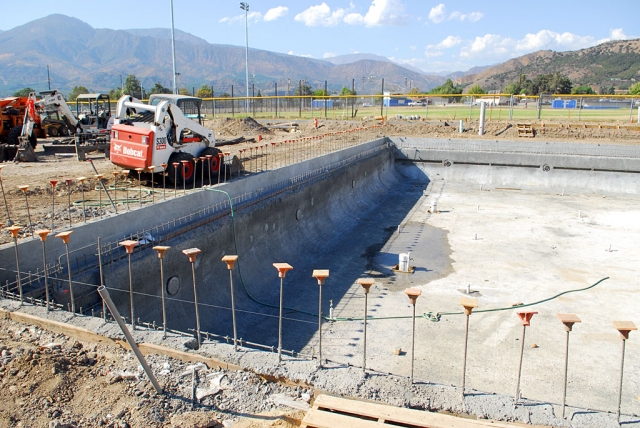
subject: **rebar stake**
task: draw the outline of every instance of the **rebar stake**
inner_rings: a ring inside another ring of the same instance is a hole
[[[319,366],[321,369],[323,365],[322,362],[322,287],[325,281],[329,276],[329,270],[313,270],[312,277],[316,278],[318,282],[319,290],[318,315],[318,323],[319,345]]]
[[[76,180],[80,181],[81,185],[82,193],[82,200],[83,216],[83,220],[86,224],[87,219],[86,218],[85,199],[85,195],[84,182],[85,184],[86,177],[80,177]]]
[[[466,368],[467,354],[468,335],[469,327],[469,318],[474,308],[478,307],[478,301],[474,298],[462,297],[460,300],[460,304],[464,307],[464,311],[466,320],[464,345],[463,360],[461,393],[463,400],[465,395]]]
[[[147,363],[139,349],[133,337],[132,337],[120,315],[107,290],[104,286],[99,286],[98,292],[109,309],[113,317],[121,329],[128,343],[135,355],[138,361],[143,368],[157,393],[162,395],[163,391],[161,388]]]
[[[186,171],[188,160],[181,160],[182,168],[182,172],[183,190],[183,194],[187,195],[186,194],[186,184],[187,178]]]
[[[163,169],[162,173],[163,185],[163,200],[166,200],[166,182],[167,168],[168,164],[164,163],[162,163],[161,166]]]
[[[193,176],[194,176],[193,183],[193,190],[197,189],[196,188],[196,180],[198,165],[199,158],[198,157],[194,157],[193,159],[194,163],[194,167]]]
[[[160,262],[160,274],[161,296],[162,310],[163,332],[163,339],[166,338],[166,321],[165,298],[165,288],[163,268],[163,261],[165,254],[171,247],[167,246],[156,246],[152,248],[157,251]]]
[[[16,261],[17,277],[18,288],[19,288],[20,302],[21,306],[24,302],[23,295],[23,291],[21,281],[21,276],[19,260],[18,241],[17,243],[19,231],[23,228],[17,226],[13,226],[6,228],[11,234],[14,240],[15,252]]]
[[[200,156],[199,158],[201,162],[201,187],[203,187],[205,186],[204,182],[204,178],[205,162],[207,158],[204,156]]]
[[[46,307],[47,311],[50,311],[50,304],[48,283],[47,272],[46,247],[46,242],[47,236],[51,231],[44,229],[39,229],[34,232],[40,237],[42,243],[43,255],[43,268],[44,266],[43,272],[45,292],[46,303]]]
[[[204,156],[207,158],[208,162],[208,184],[211,185],[211,160],[213,156],[213,155],[208,154]]]
[[[135,330],[136,328],[134,313],[134,300],[133,291],[132,276],[131,259],[131,255],[135,246],[138,245],[138,241],[128,240],[119,242],[119,245],[123,246],[127,252],[128,258],[129,287],[130,295],[130,317],[132,329]]]
[[[125,178],[124,180],[125,182],[125,196],[127,208],[128,211],[130,208],[129,204],[128,189],[128,185],[126,181],[127,178],[130,172],[130,170],[122,170],[121,172]]]
[[[51,230],[54,231],[55,229],[54,221],[55,219],[55,192],[58,181],[53,179],[49,181],[52,186],[52,204],[51,225]]]
[[[11,220],[10,213],[3,184],[2,178],[0,175],[0,189],[1,189],[5,207],[6,212],[7,216],[7,221],[6,226],[9,226],[8,227],[13,225],[13,221]],[[0,165],[0,174],[2,169],[3,167],[4,169],[4,165]]]
[[[72,279],[70,266],[69,253],[69,242],[70,236],[74,231],[67,231],[59,233],[54,237],[60,238],[65,243],[67,264],[68,274],[68,278],[70,295],[71,305],[71,312],[75,318],[76,313],[75,308],[75,303],[73,289]]]
[[[224,153],[223,162],[221,163],[221,167],[224,167],[224,181],[226,184],[227,178],[227,168],[226,164],[231,154],[232,153],[226,152]]]
[[[151,174],[152,196],[152,204],[155,204],[155,192],[154,175],[154,171],[156,167],[157,166],[152,165],[147,168],[149,169]]]
[[[417,299],[421,294],[421,290],[416,288],[406,288],[405,293],[408,297],[412,305],[412,334],[411,357],[411,368],[410,383],[413,384],[414,378],[414,362],[415,340],[415,321],[416,305]]]
[[[526,331],[526,327],[530,325],[530,321],[533,315],[539,312],[518,312],[516,313],[522,322],[523,328],[521,343],[521,347],[517,377],[516,390],[514,398],[514,405],[518,406],[517,405],[520,395],[520,386],[521,372],[523,357],[525,337]]]
[[[221,175],[222,161],[223,153],[218,153],[218,161],[217,159],[218,165],[218,181],[216,182],[220,183]]]
[[[28,197],[27,193],[29,185],[22,185],[24,186],[19,186],[19,188],[23,193],[25,197],[25,200],[28,218],[28,223],[30,230],[31,236],[34,237],[34,232],[33,227],[30,216],[30,210],[28,202]]]
[[[178,162],[173,162],[172,164],[174,168],[174,198],[178,197],[177,196],[177,176],[178,168],[180,165],[180,163]]]
[[[633,322],[629,321],[613,321],[613,325],[619,332],[621,336],[622,342],[621,362],[620,369],[620,374],[619,391],[617,405],[617,419],[618,423],[620,422],[621,406],[622,391],[623,383],[624,365],[625,353],[626,341],[629,337],[630,331],[637,330],[637,328]]]
[[[97,237],[97,242],[98,258],[99,266],[100,286],[104,286],[103,266],[102,261],[102,254],[101,237]],[[104,322],[106,323],[106,304],[104,300],[103,299],[102,306],[102,314]],[[92,310],[92,317],[93,315],[93,308]]]
[[[278,271],[279,276],[280,280],[280,287],[279,310],[278,338],[278,364],[281,360],[282,344],[282,328],[283,306],[283,279],[285,278],[288,271],[293,269],[293,267],[287,263],[273,263],[273,265]]]
[[[117,183],[119,172],[120,171],[115,170],[111,172],[114,176],[114,200],[117,205],[118,200],[117,197]]]
[[[236,320],[235,311],[235,302],[234,295],[233,278],[232,271],[237,260],[239,256],[235,255],[227,255],[222,257],[222,261],[226,263],[229,271],[230,279],[230,292],[231,300],[232,316],[233,336],[234,350],[237,351],[238,350],[237,341]]]
[[[562,418],[565,418],[566,398],[567,380],[568,366],[569,344],[569,336],[572,329],[574,323],[579,323],[582,321],[574,314],[556,314],[556,317],[563,323],[566,333],[565,361],[564,368],[563,394],[562,405]]]
[[[141,181],[141,174],[144,170],[144,168],[135,168],[136,172],[137,170],[139,181],[139,204],[141,208],[142,206],[142,200]]]
[[[98,189],[99,195],[99,212],[101,215],[102,199],[102,193],[100,189]],[[101,174],[96,174],[95,176],[98,180],[98,181],[102,186],[103,182],[102,181],[104,176]]]
[[[371,287],[375,281],[373,278],[361,278],[356,281],[364,288],[365,295],[364,312],[364,329],[363,352],[363,372],[367,373],[366,372],[366,362],[367,328],[367,324],[368,302],[368,295]]]
[[[196,335],[198,347],[199,348],[201,344],[200,328],[200,324],[198,308],[197,293],[196,281],[195,272],[195,262],[199,253],[203,252],[197,248],[191,248],[181,251],[186,255],[187,255],[191,264],[192,272],[192,276],[194,291],[194,301],[196,321]]]

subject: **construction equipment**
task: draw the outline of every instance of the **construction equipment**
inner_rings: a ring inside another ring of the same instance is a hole
[[[192,184],[196,176],[194,157],[208,157],[201,167],[210,168],[213,177],[217,177],[220,166],[220,150],[215,147],[215,139],[213,131],[201,125],[200,98],[178,95],[157,94],[150,96],[149,104],[144,104],[130,95],[125,95],[118,100],[114,124],[111,129],[110,158],[115,165],[129,169],[155,167],[152,173],[166,171],[161,165],[166,164],[169,181],[176,184]],[[197,123],[185,114],[198,119]]]

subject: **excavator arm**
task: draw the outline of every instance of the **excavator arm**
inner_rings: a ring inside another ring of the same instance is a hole
[[[75,128],[79,127],[79,122],[67,104],[62,94],[54,90],[51,94],[47,94],[44,98],[36,101],[36,106],[39,108],[44,108],[51,105],[55,106],[58,110],[68,121],[71,126]]]

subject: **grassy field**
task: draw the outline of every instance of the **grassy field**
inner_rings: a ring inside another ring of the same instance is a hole
[[[611,122],[630,123],[630,112],[628,108],[606,110],[553,109],[548,106],[543,106],[540,115],[540,121],[585,122]],[[450,105],[447,106],[411,107],[392,107],[384,109],[383,115],[393,119],[396,115],[418,115],[429,120],[444,120],[449,121],[471,119],[479,119],[480,109],[477,105],[471,108],[467,105]],[[279,111],[279,119],[300,119],[325,118],[324,110],[312,110],[306,109],[300,114],[299,110],[291,111]],[[513,120],[520,121],[537,121],[537,112],[535,106],[526,109],[522,106],[515,106],[513,112]],[[486,119],[492,121],[509,120],[509,106],[497,106],[486,109]],[[360,120],[365,117],[380,116],[380,106],[376,107],[358,107],[354,120]],[[334,120],[351,119],[351,109],[345,114],[344,109],[338,110],[328,109],[326,118]],[[232,117],[242,118],[246,116],[245,111],[233,113],[229,110],[216,109],[216,118]],[[249,115],[257,119],[264,119],[275,118],[275,112],[256,109],[255,114]],[[638,108],[635,107],[631,116],[633,123],[638,123]],[[207,115],[211,118],[211,111],[207,111]]]

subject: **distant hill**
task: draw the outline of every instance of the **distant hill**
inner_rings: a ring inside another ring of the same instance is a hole
[[[122,30],[139,37],[150,37],[171,40],[171,30],[162,28],[155,28],[151,29],[130,29]],[[210,43],[201,38],[175,28],[175,39],[178,41],[200,45],[207,45]]]
[[[333,57],[325,58],[326,61],[330,62],[335,65],[343,65],[357,62],[363,60],[370,60],[386,62],[390,62],[419,74],[429,74],[424,71],[410,65],[406,64],[401,64],[393,61],[386,57],[374,54],[366,53],[357,53],[353,54],[349,54],[341,55]]]
[[[512,59],[504,63],[489,68],[478,73],[458,78],[455,83],[472,86],[478,84],[485,89],[499,89],[518,80],[521,72],[531,79],[540,74],[553,73],[557,71],[568,76],[575,85],[613,85],[624,84],[628,86],[635,81],[640,81],[640,39],[607,42],[593,47],[576,51],[562,52],[557,52],[546,50],[536,52]]]
[[[51,67],[52,86],[68,93],[74,86],[81,85],[95,91],[105,91],[120,86],[120,78],[134,73],[147,89],[157,81],[170,88],[173,76],[170,33],[167,29],[129,30],[96,29],[77,19],[55,14],[0,33],[0,95],[6,95],[28,86],[40,91],[47,88],[47,64]],[[396,91],[404,89],[405,78],[410,79],[423,91],[443,82],[440,76],[426,76],[388,62],[367,60],[343,65],[335,65],[326,61],[255,49],[249,49],[249,71],[258,90],[265,94],[274,93],[274,83],[278,82],[279,94],[286,93],[287,79],[290,79],[292,93],[299,80],[305,80],[314,88],[323,87],[326,79],[331,90],[339,90],[343,85],[351,87],[352,79],[356,79],[356,89],[362,93],[361,76],[377,76],[377,83],[370,88],[378,92],[381,77],[385,77],[385,88]],[[213,86],[215,93],[230,92],[233,84],[237,95],[244,94],[245,80],[245,47],[211,44],[195,36],[179,31],[176,38],[176,52],[180,86],[197,88],[204,84]]]

